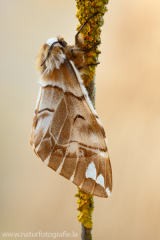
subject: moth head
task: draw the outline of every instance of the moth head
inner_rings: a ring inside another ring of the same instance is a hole
[[[67,44],[63,37],[59,36],[61,37],[55,38],[51,38],[47,40],[45,44],[43,44],[43,45],[39,52],[36,63],[36,67],[39,73],[43,75],[47,75],[51,73],[52,73],[54,68],[59,68],[60,64],[64,62],[65,56],[63,53],[63,49],[65,48]]]
[[[58,38],[54,38],[54,37],[50,39],[48,39],[46,43],[49,47],[50,45],[50,48],[53,48],[54,45],[58,45],[60,47],[64,47],[62,48],[66,47],[67,44],[64,38],[65,37],[59,36]]]
[[[59,38],[58,36],[58,41],[61,46],[61,47],[65,48],[67,44],[67,43],[64,38],[65,37],[60,36]]]
[[[43,66],[50,54],[54,46],[56,46],[60,48],[65,48],[67,44],[63,37],[59,36],[61,37],[48,39],[46,43],[49,47],[47,55],[45,59],[41,65],[42,66]]]

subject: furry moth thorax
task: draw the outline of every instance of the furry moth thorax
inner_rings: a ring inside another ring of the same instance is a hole
[[[76,45],[69,45],[62,36],[55,38],[48,39],[46,43],[42,45],[41,49],[40,50],[36,59],[36,67],[38,74],[40,74],[44,79],[48,79],[52,78],[52,74],[54,69],[59,69],[60,65],[64,62],[64,59],[68,59],[69,61],[73,61],[76,68],[80,68],[86,64],[86,60],[85,53],[84,51],[81,51],[83,44],[83,39],[80,34],[77,39],[77,41]],[[81,72],[79,73],[83,74],[85,73],[85,69],[83,69],[79,71]],[[43,64],[44,60],[46,62]],[[53,47],[51,46],[54,45]]]

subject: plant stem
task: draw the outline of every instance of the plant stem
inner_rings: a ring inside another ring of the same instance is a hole
[[[89,82],[88,86],[86,86],[86,88],[88,92],[89,97],[95,109],[95,99],[96,87],[95,80],[95,76],[94,76],[92,81]]]
[[[85,227],[83,226],[85,225],[81,224],[81,240],[92,240],[92,229],[91,227],[90,229]]]
[[[90,52],[86,53],[87,58],[88,56],[88,64],[92,64],[97,63],[100,52],[96,46],[95,49],[91,49],[93,45],[100,45],[101,41],[100,37],[101,31],[100,27],[102,26],[104,21],[103,16],[107,9],[106,5],[107,5],[109,0],[76,0],[76,5],[78,9],[76,16],[80,23],[77,27],[77,31],[82,28],[80,27],[85,23],[86,19],[95,13],[99,13],[93,18],[90,19],[81,32],[84,39],[84,46],[86,49],[90,48],[91,50]],[[81,225],[81,240],[92,240],[92,224],[93,226],[92,217],[92,213],[94,208],[93,195],[86,193],[78,188],[78,194],[74,195],[78,198],[77,202],[79,205],[78,207],[79,213],[77,217]],[[95,83],[95,66],[90,66],[87,71],[86,75],[82,76],[83,82],[86,87],[90,100],[95,108],[95,94],[96,90]]]
[[[92,82],[91,80],[86,88],[88,92],[89,97],[94,107],[95,107],[95,96],[96,88],[95,81],[95,77],[94,75]],[[90,228],[86,228],[83,224],[82,222],[81,224],[81,240],[92,240],[92,227]],[[92,206],[91,206],[94,210],[94,202],[92,202]],[[92,220],[92,212],[91,214],[91,222]],[[92,198],[93,200],[93,197],[91,194]]]

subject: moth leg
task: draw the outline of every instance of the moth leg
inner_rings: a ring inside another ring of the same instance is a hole
[[[78,45],[78,36],[81,31],[87,23],[89,20],[91,18],[98,14],[100,12],[97,12],[95,13],[88,18],[81,27],[75,36],[75,45]]]
[[[90,64],[77,68],[79,70],[80,70],[89,66],[92,66],[100,64],[100,62],[96,63]]]
[[[96,46],[100,45],[98,44],[94,44],[93,46],[87,49],[81,49],[81,51],[89,52],[90,51]]]
[[[94,44],[93,46],[87,49],[73,49],[72,47],[71,52],[76,51],[80,51],[87,52],[91,51],[94,47],[100,45],[98,44]]]

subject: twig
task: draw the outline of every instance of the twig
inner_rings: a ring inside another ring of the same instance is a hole
[[[90,19],[82,30],[81,33],[84,39],[84,45],[85,49],[90,49],[90,51],[85,53],[88,58],[88,64],[94,64],[98,62],[98,56],[101,52],[99,51],[97,46],[101,43],[100,35],[101,31],[100,27],[103,25],[103,15],[107,10],[106,3],[107,5],[109,0],[76,0],[77,4],[78,11],[76,15],[80,23],[77,28],[77,31],[79,31],[86,20],[88,18],[95,13],[95,17]],[[93,226],[92,217],[92,213],[94,209],[93,195],[86,193],[78,188],[78,194],[74,195],[79,198],[77,202],[79,205],[78,207],[79,213],[77,217],[81,224],[81,240],[92,240],[92,224]],[[95,67],[94,65],[87,68],[87,75],[82,76],[84,84],[86,87],[90,98],[94,107],[95,107],[95,93],[96,89],[95,84]],[[91,47],[95,45],[95,49]]]

